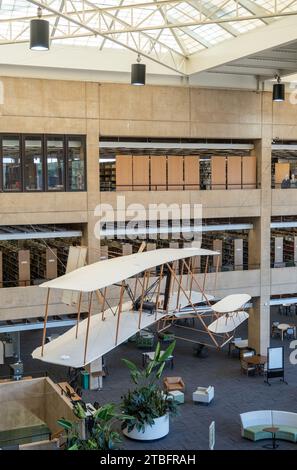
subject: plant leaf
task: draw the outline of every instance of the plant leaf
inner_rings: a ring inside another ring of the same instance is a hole
[[[73,426],[73,424],[69,421],[62,418],[58,420],[57,419],[57,423],[62,427],[67,430],[71,430]]]
[[[68,448],[68,450],[72,451],[75,450],[79,450],[79,447],[77,443],[75,443],[75,444]]]
[[[156,347],[154,356],[154,360],[158,361],[160,356],[161,347],[160,342],[158,342]]]
[[[165,362],[163,362],[159,368],[156,374],[156,376],[159,380],[163,372],[165,366]]]
[[[172,354],[176,344],[176,341],[173,341],[164,352],[160,357],[160,361],[163,362],[167,360]]]

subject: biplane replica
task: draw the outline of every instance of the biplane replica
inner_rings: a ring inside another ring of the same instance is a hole
[[[218,259],[219,252],[193,247],[179,249],[170,248],[153,250],[100,261],[77,269],[53,280],[44,283],[39,286],[47,290],[43,334],[42,345],[33,351],[31,357],[50,363],[76,368],[82,367],[96,360],[127,340],[141,330],[157,324],[157,331],[163,331],[175,324],[187,330],[204,335],[203,344],[220,349],[233,339],[236,328],[250,316],[244,309],[251,297],[247,294],[239,294],[229,295],[214,304],[214,296],[205,292],[208,258],[215,255]],[[54,340],[45,344],[50,294],[53,289],[77,292],[77,320],[76,325]],[[206,256],[206,267],[201,285],[194,273],[194,258]],[[117,286],[117,304],[112,307],[108,291],[111,286]],[[180,319],[194,318],[196,327],[182,326]],[[87,317],[82,320],[81,316],[83,297],[87,297]],[[94,312],[94,299],[95,295],[97,299],[96,307],[100,311]],[[188,339],[194,343],[202,344],[200,339]],[[187,340],[186,336],[179,338]]]

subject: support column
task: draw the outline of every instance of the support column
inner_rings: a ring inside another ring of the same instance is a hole
[[[86,83],[86,124],[87,154],[87,177],[88,199],[88,223],[84,226],[83,235],[83,240],[86,246],[88,246],[88,263],[92,263],[96,261],[100,260],[100,240],[95,237],[94,231],[95,225],[98,220],[94,215],[95,208],[100,202],[100,193],[99,188],[100,184],[99,163],[99,108],[98,104],[99,100],[99,85],[95,83]]]
[[[255,142],[255,152],[257,159],[257,180],[260,185],[261,196],[260,199],[260,217],[254,221],[254,228],[249,238],[249,264],[258,264],[254,262],[258,259],[260,264],[260,298],[253,299],[254,307],[250,313],[248,333],[249,346],[254,348],[260,354],[266,355],[270,342],[270,306],[271,284],[270,253],[270,233],[271,211],[271,152],[272,130],[272,104],[271,93],[262,93],[262,139]]]

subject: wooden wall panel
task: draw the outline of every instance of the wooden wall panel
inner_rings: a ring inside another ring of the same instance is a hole
[[[3,267],[2,252],[0,252],[0,288],[4,287],[3,286]]]
[[[241,186],[245,189],[255,189],[257,186],[257,180],[256,157],[254,156],[244,156],[246,157],[242,157],[242,182],[243,186]]]
[[[242,178],[241,171],[241,164],[242,164],[240,156],[228,156],[227,159],[227,188],[230,189],[241,189]]]
[[[66,269],[66,273],[71,272],[85,265],[87,260],[87,254],[88,248],[85,246],[70,246],[68,256]],[[75,291],[65,290],[63,292],[61,302],[70,305],[77,304],[79,299],[79,292]]]
[[[167,168],[166,156],[151,156],[150,162],[151,174],[151,189],[154,190],[166,190],[167,188]]]
[[[54,279],[58,276],[57,263],[57,249],[55,248],[47,248],[46,251],[46,279]]]
[[[283,265],[283,237],[275,237],[275,250],[274,263],[274,267],[282,267]]]
[[[216,251],[220,252],[220,255],[215,255],[213,258],[213,264],[215,268],[218,266],[218,269],[221,270],[222,264],[222,259],[223,243],[221,239],[214,239],[213,242],[213,250]]]
[[[124,243],[122,246],[122,254],[125,255],[129,255],[133,253],[133,245],[129,243]]]
[[[243,270],[243,239],[234,239],[234,266],[235,270]]]
[[[282,181],[284,180],[286,176],[290,176],[290,163],[276,163],[275,166],[275,188],[280,188],[281,186]]]
[[[149,164],[150,164],[149,160],[149,156],[133,156],[133,188],[135,191],[138,190],[149,190]]]
[[[30,250],[19,250],[18,254],[19,274],[19,286],[23,287],[25,286],[29,286],[30,284]]]
[[[184,172],[183,166],[184,158],[183,156],[168,156],[167,162],[168,174],[168,190],[183,190],[184,178],[183,172]]]
[[[196,190],[200,189],[200,173],[199,156],[185,156],[184,159],[184,173],[185,189],[191,190]]]
[[[146,244],[146,251],[149,251],[156,250],[157,245],[155,244],[157,243],[154,243],[150,242]]]
[[[100,248],[100,260],[108,259],[108,245],[101,245]]]
[[[219,189],[226,189],[226,162],[225,157],[221,157],[213,156],[211,159],[211,179],[212,189],[218,190]]]
[[[116,187],[117,191],[125,191],[132,190],[133,179],[132,177],[133,173],[132,162],[132,155],[116,155]]]

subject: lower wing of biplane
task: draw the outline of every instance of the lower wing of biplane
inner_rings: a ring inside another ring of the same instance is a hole
[[[162,325],[160,329],[162,331],[173,325],[189,332],[196,333],[196,336],[178,336],[178,338],[195,343],[200,342],[198,343],[210,346],[214,346],[219,349],[226,345],[233,338],[235,330],[245,321],[250,317],[244,308],[251,298],[249,294],[233,294],[225,297],[212,305],[209,304],[209,299],[204,299],[204,305],[200,305],[202,302],[191,303],[190,307],[173,310],[168,316],[162,319]],[[184,319],[193,319],[196,323],[191,327],[179,323]],[[196,338],[199,334],[199,339]]]
[[[212,319],[217,320],[223,312],[215,311],[215,306],[220,304],[224,299],[211,307],[210,302],[214,297],[205,293],[204,286],[200,286],[192,271],[192,262],[196,256],[204,256],[208,257],[218,255],[216,252],[199,248],[184,248],[182,249],[162,249],[134,254],[102,261],[83,267],[41,285],[40,288],[47,288],[47,298],[46,302],[42,345],[33,351],[32,357],[46,362],[77,368],[86,365],[107,353],[142,329],[146,328],[155,323],[160,324],[172,319],[186,308],[190,308],[200,320],[204,331],[209,337],[215,347],[221,347],[214,334],[205,321],[205,314],[197,314],[197,305],[204,305],[212,309]],[[45,345],[46,329],[50,305],[50,293],[52,289],[75,291],[79,293],[77,305],[77,324],[65,333]],[[111,306],[107,291],[109,287],[115,285],[119,287],[119,303],[115,306]],[[81,321],[82,301],[83,296],[88,298],[87,318]],[[99,301],[99,312],[91,314],[94,309],[94,293]],[[236,310],[239,300],[235,303],[225,302],[228,307],[233,306],[227,313]],[[189,279],[190,289],[186,287],[185,278]],[[125,295],[129,297],[129,301],[125,301]],[[225,333],[229,339],[229,333]]]

